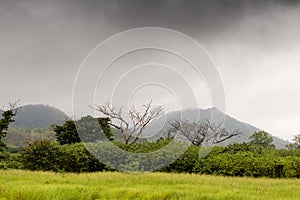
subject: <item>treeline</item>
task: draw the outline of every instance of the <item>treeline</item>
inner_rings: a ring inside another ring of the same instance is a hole
[[[68,120],[62,125],[53,126],[56,141],[44,140],[37,140],[30,143],[17,152],[11,153],[6,150],[5,145],[1,139],[6,136],[9,124],[13,122],[13,118],[17,113],[12,109],[4,112],[0,120],[0,169],[6,169],[10,168],[62,172],[79,172],[114,171],[117,169],[124,171],[144,171],[155,170],[161,172],[210,174],[213,175],[236,176],[295,178],[300,178],[300,136],[295,136],[293,144],[288,145],[286,149],[277,150],[272,143],[272,137],[267,133],[263,131],[257,132],[252,135],[247,143],[234,143],[224,147],[219,146],[209,147],[203,147],[203,141],[209,141],[213,137],[213,145],[224,139],[231,137],[237,133],[233,132],[228,132],[209,123],[199,123],[186,121],[175,123],[172,131],[181,133],[181,135],[186,136],[192,145],[185,149],[188,143],[181,141],[175,141],[173,133],[161,138],[154,142],[149,142],[132,138],[132,134],[123,137],[116,136],[112,130],[110,118],[93,118],[89,116],[84,117],[77,121]],[[170,164],[167,162],[175,160]],[[193,135],[186,134],[191,132]]]
[[[6,137],[3,138],[3,142],[8,146],[7,151],[12,152],[16,152],[20,150],[21,148],[26,146],[28,142],[32,142],[37,140],[41,140],[48,139],[52,141],[56,140],[55,136],[55,132],[50,128],[31,128],[33,129],[25,128],[14,128],[10,127],[7,131]]]
[[[270,177],[300,178],[300,149],[289,150],[285,149],[277,150],[260,146],[256,146],[249,143],[235,143],[224,147],[216,146],[212,148],[208,154],[203,156],[199,155],[203,151],[202,147],[194,146],[190,146],[187,151],[171,164],[156,171],[165,172],[180,172],[232,176]],[[82,143],[60,145],[56,142],[52,142],[48,140],[31,142],[29,145],[22,149],[20,153],[14,154],[3,152],[0,155],[0,168],[5,169],[10,168],[51,171],[80,172],[111,171],[115,170],[98,161],[85,147]],[[164,147],[170,142],[166,139],[161,139],[153,143],[126,145],[117,141],[115,144],[127,151],[139,153],[153,152]],[[124,159],[130,160],[130,157],[124,157],[111,149],[109,153],[102,143],[101,147],[97,149],[98,156],[110,157],[115,156],[120,164],[126,162]],[[149,165],[157,165],[157,161],[168,160],[168,156],[172,156],[174,151],[179,150],[180,144],[166,152],[157,156],[152,162],[146,164]],[[131,162],[127,164],[127,171],[143,171],[142,167],[146,167],[141,157],[140,163],[135,157]]]

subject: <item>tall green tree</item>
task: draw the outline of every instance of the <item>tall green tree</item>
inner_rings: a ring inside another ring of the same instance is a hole
[[[272,136],[268,133],[264,131],[260,131],[253,133],[249,138],[249,143],[256,146],[261,146],[265,148],[270,148],[274,149],[275,147],[274,143],[273,145],[273,140]]]
[[[93,118],[93,117],[89,115],[81,118],[80,120],[76,121],[76,127],[82,142],[94,142],[106,140],[113,140],[113,136],[110,125],[108,124],[110,120],[108,119],[110,118]]]
[[[300,149],[300,134],[296,135],[295,135],[293,139],[293,143],[286,145],[287,148],[292,150],[293,149]]]
[[[6,136],[8,128],[10,123],[14,122],[14,121],[13,117],[16,115],[16,110],[14,106],[10,106],[10,109],[7,110],[2,113],[2,118],[0,120],[0,151],[2,151],[6,148],[6,144],[2,141],[2,138]]]
[[[110,123],[110,119],[109,118],[105,118],[105,117],[103,118],[97,118],[99,124],[103,132],[107,138],[111,141],[114,139],[114,134],[113,136],[112,130],[109,124]]]
[[[81,142],[81,140],[76,130],[76,126],[74,121],[72,120],[68,120],[62,125],[56,125],[53,130],[55,131],[55,135],[57,140],[61,145],[68,144],[72,144],[76,143]]]
[[[74,122],[73,120],[68,120],[62,125],[56,125],[53,130],[54,130],[56,134],[55,135],[57,140],[61,145],[68,144],[72,144],[80,142],[95,142],[103,140],[113,140],[113,134],[110,127],[108,118],[93,118],[93,117],[88,115],[88,116],[83,117],[79,120]]]

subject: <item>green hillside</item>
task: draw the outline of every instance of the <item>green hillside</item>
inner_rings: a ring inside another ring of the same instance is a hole
[[[18,108],[17,114],[14,118],[15,122],[11,124],[11,125],[6,136],[3,140],[9,148],[16,148],[23,147],[29,142],[36,140],[49,139],[53,141],[55,138],[55,134],[53,130],[49,127],[54,124],[62,124],[69,117],[65,113],[58,109],[47,105],[39,104],[37,105],[28,105],[22,106]]]
[[[210,120],[214,123],[218,124],[224,122],[224,128],[228,130],[238,130],[242,132],[242,134],[238,136],[230,138],[230,139],[220,144],[226,145],[232,142],[248,142],[250,136],[255,132],[262,130],[250,124],[248,124],[240,121],[230,116],[223,113],[216,108],[210,108],[206,109],[188,109],[180,111],[176,111],[168,113],[161,117],[157,120],[150,124],[151,125],[145,129],[144,137],[148,138],[151,140],[156,140],[170,128],[170,123],[171,123],[177,120],[181,120],[200,121]],[[276,146],[277,149],[285,148],[288,142],[284,140],[274,136],[273,136],[273,142]],[[158,132],[160,134],[153,135]]]
[[[15,118],[15,122],[11,124],[11,127],[18,128],[30,128],[28,129],[37,128],[48,128],[50,125],[55,124],[60,124],[64,122],[68,117],[65,113],[58,109],[47,105],[39,104],[37,105],[29,105],[21,106],[18,110],[17,114]]]

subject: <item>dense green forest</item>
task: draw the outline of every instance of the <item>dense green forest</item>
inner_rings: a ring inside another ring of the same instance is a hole
[[[3,140],[11,151],[15,151],[27,145],[27,143],[32,142],[38,140],[42,140],[47,139],[53,141],[55,141],[55,132],[50,128],[31,128],[33,129],[25,128],[9,128],[7,131],[7,135],[3,139]]]
[[[300,178],[300,149],[286,149],[277,150],[254,145],[247,143],[235,143],[224,147],[214,146],[209,154],[203,157],[199,157],[199,152],[201,152],[201,147],[194,146],[190,146],[186,152],[170,165],[158,170],[162,172],[180,172],[234,176],[272,177]],[[0,166],[3,169],[12,168],[49,171],[83,172],[106,171],[114,171],[111,167],[101,163],[87,151],[85,145],[96,145],[79,143],[60,145],[56,142],[52,142],[47,140],[32,142],[18,153],[14,153],[2,152]],[[167,145],[169,141],[165,139],[161,139],[154,143],[126,145],[120,142],[115,142],[115,144],[127,151],[139,153],[152,152]],[[117,158],[120,164],[125,163],[125,159],[130,160],[130,157],[123,157],[116,152],[106,149],[104,144],[97,148],[98,156],[104,156]],[[143,161],[139,162],[135,162],[133,163],[127,163],[127,171],[143,171]],[[172,156],[172,152],[165,152],[165,154],[160,155],[151,163],[147,163],[147,165],[156,165],[156,162],[164,159],[168,156]],[[177,148],[173,148],[169,151],[177,151],[180,147],[180,143]]]
[[[67,120],[62,124],[52,125],[51,129],[39,128],[32,129],[24,128],[16,128],[8,129],[9,124],[13,122],[15,113],[9,110],[2,113],[1,123],[1,141],[5,141],[11,144],[15,143],[16,148],[7,148],[4,142],[0,154],[0,169],[7,169],[11,168],[63,172],[83,172],[106,171],[114,171],[122,166],[122,171],[147,171],[155,168],[159,162],[172,159],[174,152],[180,152],[182,147],[187,144],[183,141],[176,141],[171,135],[159,138],[157,141],[151,142],[144,140],[130,144],[123,143],[121,132],[110,126],[110,119],[106,118],[94,118],[90,116],[83,117],[78,121]],[[234,176],[271,177],[300,178],[300,144],[299,135],[294,137],[294,143],[287,145],[287,149],[275,149],[273,142],[273,138],[267,133],[263,131],[259,131],[252,134],[249,138],[249,142],[245,142],[239,143],[235,142],[225,146],[216,146],[209,148],[209,152],[203,154],[208,148],[201,145],[192,145],[177,159],[169,165],[155,170],[162,172],[178,172]],[[142,155],[149,156],[141,153],[155,152],[171,144],[170,148],[157,154],[145,163],[145,157],[135,157],[136,153]],[[17,137],[21,137],[15,132],[22,132],[31,138],[26,138],[32,142],[17,144]],[[132,152],[129,156],[121,153],[110,146],[111,143],[127,152]],[[98,158],[105,160],[113,159],[117,162],[112,165],[99,162]],[[85,137],[79,137],[78,131],[86,133]]]

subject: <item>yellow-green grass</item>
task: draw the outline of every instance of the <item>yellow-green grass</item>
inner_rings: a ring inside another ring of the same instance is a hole
[[[51,199],[132,199],[229,199],[263,199],[300,199],[300,179],[283,179],[249,178],[225,177],[190,174],[145,173],[137,174],[114,172],[84,173],[78,174],[68,173],[34,172],[18,170],[2,170],[0,173],[0,199],[40,199],[44,200]]]

